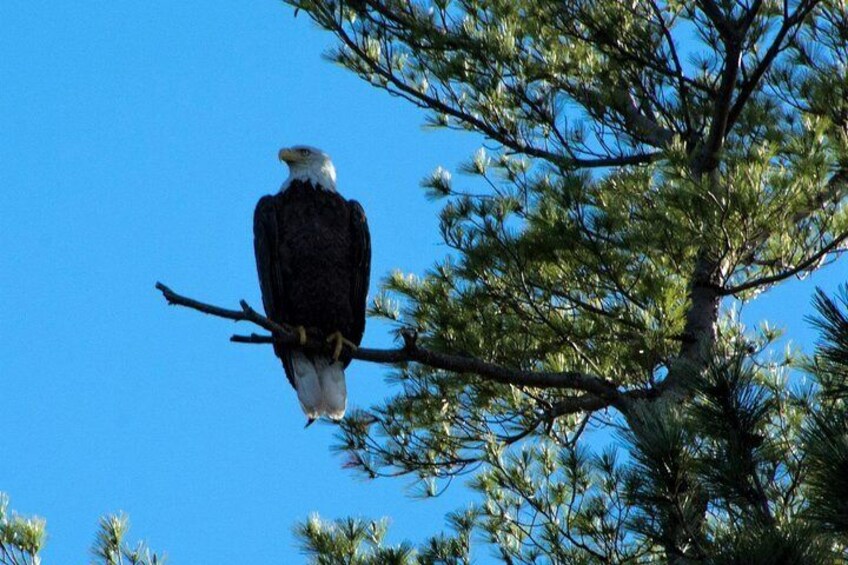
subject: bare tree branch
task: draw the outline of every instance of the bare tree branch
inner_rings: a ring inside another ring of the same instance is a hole
[[[392,349],[359,348],[351,354],[353,359],[385,364],[396,364],[414,362],[434,368],[460,373],[475,374],[484,379],[503,384],[542,388],[572,389],[588,393],[573,399],[568,408],[573,411],[595,410],[610,406],[626,411],[630,399],[648,396],[646,391],[639,390],[620,392],[616,384],[603,378],[575,371],[554,372],[513,369],[472,357],[437,352],[418,346],[415,332],[407,331],[401,334],[404,341],[403,347]],[[330,353],[330,348],[321,335],[309,331],[307,342],[301,345],[299,336],[292,328],[272,321],[253,310],[245,301],[241,301],[242,310],[232,310],[208,304],[177,294],[162,283],[157,283],[156,287],[170,304],[181,306],[226,319],[251,322],[271,332],[272,336],[253,334],[249,336],[234,335],[230,340],[239,343],[271,343],[275,341],[293,347],[300,347],[306,350]]]

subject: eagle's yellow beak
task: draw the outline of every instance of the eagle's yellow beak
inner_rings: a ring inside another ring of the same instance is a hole
[[[279,150],[278,155],[279,160],[283,162],[290,163],[297,160],[298,156],[296,152],[289,148],[283,148]]]

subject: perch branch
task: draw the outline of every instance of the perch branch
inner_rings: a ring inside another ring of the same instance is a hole
[[[555,372],[531,371],[510,368],[476,358],[433,351],[419,346],[415,332],[407,331],[401,333],[404,343],[401,348],[379,349],[361,347],[351,353],[354,359],[385,364],[415,362],[434,368],[460,373],[470,373],[495,382],[518,386],[571,389],[582,391],[589,394],[574,405],[575,410],[593,410],[611,406],[625,411],[631,399],[646,396],[646,391],[621,392],[613,382],[596,376],[574,371]],[[180,295],[161,283],[155,285],[170,305],[178,305],[211,315],[235,321],[245,321],[253,323],[268,331],[273,335],[233,335],[231,341],[239,343],[267,344],[275,342],[312,351],[329,351],[323,337],[313,332],[308,332],[306,344],[300,345],[298,334],[286,325],[277,323],[258,313],[244,301],[240,302],[241,310],[232,310],[208,304]]]

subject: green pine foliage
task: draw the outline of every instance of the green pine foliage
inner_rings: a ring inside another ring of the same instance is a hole
[[[46,521],[38,517],[25,518],[9,511],[8,506],[9,500],[7,495],[0,491],[0,565],[37,565],[41,562],[38,554],[44,546],[46,535]]]
[[[320,565],[346,564],[351,565],[430,565],[445,563],[456,565],[471,565],[469,537],[474,523],[474,517],[466,513],[456,513],[449,516],[448,520],[455,532],[454,536],[439,535],[430,539],[418,549],[407,543],[387,547],[384,540],[388,527],[387,519],[377,522],[351,518],[328,522],[322,520],[317,516],[312,516],[304,523],[296,526],[295,533],[304,554],[310,557],[310,562]]]
[[[811,364],[811,370],[815,372],[821,388],[821,399],[803,431],[804,446],[809,459],[808,494],[810,505],[807,514],[821,530],[831,532],[844,542],[848,539],[848,456],[848,407],[846,403],[846,392],[848,385],[848,315],[845,310],[848,305],[848,286],[843,286],[836,301],[819,291],[816,300],[819,316],[813,319],[825,338]]]
[[[47,540],[46,521],[38,517],[22,517],[8,510],[9,497],[0,491],[0,565],[40,565],[41,559],[40,554]],[[165,563],[165,559],[152,552],[142,541],[131,547],[125,540],[129,527],[129,520],[124,514],[103,516],[100,521],[95,541],[92,547],[92,565],[160,565]]]
[[[841,395],[848,364],[848,285],[833,300],[819,291],[813,321],[822,333],[815,355],[808,359],[775,359],[770,342],[778,336],[767,326],[738,347],[716,352],[687,403],[643,402],[624,421],[611,422],[619,430],[607,449],[592,450],[576,437],[586,424],[577,422],[578,433],[555,429],[560,423],[511,450],[512,438],[489,439],[486,456],[468,483],[480,494],[480,504],[451,520],[450,526],[461,543],[435,561],[407,543],[388,549],[382,547],[387,525],[348,520],[327,524],[314,517],[296,529],[305,553],[316,563],[465,563],[470,559],[471,539],[489,543],[493,553],[507,563],[595,563],[836,564],[848,559],[848,410]],[[380,561],[380,550],[404,555],[402,561]],[[739,325],[723,328],[726,335],[742,336]]]
[[[160,565],[164,563],[164,558],[151,551],[144,542],[138,542],[133,546],[125,541],[130,525],[128,517],[122,513],[115,515],[109,515],[101,518],[95,542],[92,548],[92,553],[94,557],[94,564],[99,565]]]
[[[695,2],[544,0],[286,0],[338,40],[327,56],[373,85],[424,109],[428,127],[475,132],[488,141],[456,171],[439,166],[421,181],[426,197],[441,203],[440,228],[448,253],[421,276],[391,273],[370,310],[427,350],[481,360],[512,371],[505,380],[435,368],[425,362],[398,364],[388,376],[394,396],[350,414],[341,425],[338,447],[349,466],[370,478],[409,476],[422,497],[441,495],[458,476],[479,493],[470,536],[505,563],[834,563],[848,557],[844,532],[848,507],[845,411],[848,343],[844,297],[817,299],[822,345],[811,360],[781,346],[779,332],[764,320],[758,329],[745,328],[737,318],[742,305],[791,277],[802,277],[839,256],[848,238],[848,7],[840,0],[700,0]],[[541,387],[521,384],[527,374],[569,375],[571,385]],[[310,556],[331,561],[334,552],[301,535]],[[338,537],[337,526],[322,523],[321,532]]]

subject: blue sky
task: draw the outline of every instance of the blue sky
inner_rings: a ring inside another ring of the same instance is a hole
[[[319,57],[332,39],[279,2],[41,2],[6,0],[0,3],[0,316],[0,491],[8,492],[17,511],[47,517],[49,534],[44,563],[85,562],[99,515],[123,509],[132,518],[133,535],[168,553],[172,563],[298,563],[290,526],[316,510],[329,519],[350,514],[392,518],[393,539],[420,540],[442,528],[444,513],[466,503],[469,495],[457,487],[437,501],[410,500],[404,480],[364,481],[341,469],[341,459],[329,451],[333,427],[319,424],[304,431],[301,410],[270,349],[228,343],[234,324],[166,306],[152,285],[158,280],[200,299],[234,307],[240,297],[260,305],[252,251],[252,210],[259,196],[276,190],[287,171],[274,157],[279,146],[301,143],[318,145],[334,156],[341,193],[361,201],[369,216],[374,252],[372,286],[392,269],[420,272],[446,250],[439,243],[434,205],[425,200],[417,182],[440,164],[452,170],[478,147],[479,139],[467,134],[423,131],[421,111],[374,88]],[[815,283],[832,290],[847,275],[843,262],[802,283],[791,283],[746,308],[746,319],[770,318],[807,346],[813,334],[803,321]],[[391,392],[382,382],[383,367],[355,362],[349,371],[350,403],[365,407]],[[374,346],[389,345],[386,327],[371,323],[364,342]]]

